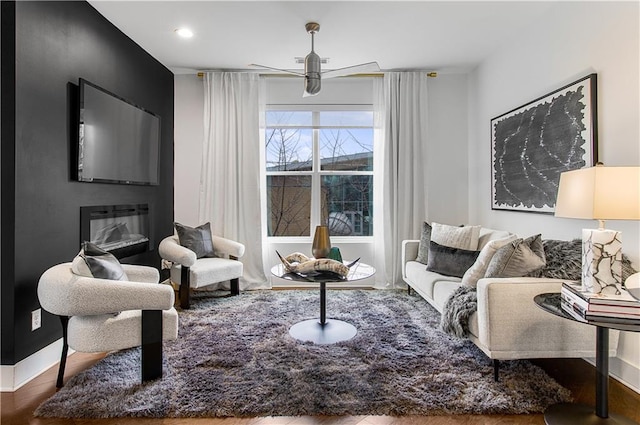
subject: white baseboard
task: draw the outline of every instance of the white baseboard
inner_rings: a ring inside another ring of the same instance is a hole
[[[0,366],[0,391],[5,392],[11,392],[15,391],[45,371],[59,362],[62,349],[62,339],[59,339],[35,353],[14,365],[4,365]],[[75,352],[69,348],[69,355]]]
[[[609,375],[634,391],[640,394],[640,369],[624,360],[617,357],[609,357]],[[595,366],[595,358],[585,358],[586,361]]]

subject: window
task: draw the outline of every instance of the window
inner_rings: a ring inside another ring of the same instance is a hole
[[[267,201],[267,220],[268,236],[310,236],[315,226],[322,223],[328,225],[332,236],[373,236],[373,111],[361,105],[352,110],[344,106],[310,105],[306,106],[271,107],[266,112],[265,149]]]

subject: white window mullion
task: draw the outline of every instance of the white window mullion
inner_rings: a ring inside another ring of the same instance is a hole
[[[320,159],[319,126],[320,115],[318,111],[313,111],[312,116],[313,129],[312,133],[313,137],[313,166],[312,189],[311,215],[310,220],[310,228],[311,236],[313,236],[316,226],[320,224],[321,220],[321,206],[320,197],[321,193],[320,184],[320,177],[319,172],[321,168]]]

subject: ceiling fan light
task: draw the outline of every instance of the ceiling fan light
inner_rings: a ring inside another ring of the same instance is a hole
[[[321,82],[320,78],[309,78],[309,76],[305,76],[305,86],[304,92],[305,96],[313,96],[319,93],[321,88]]]
[[[321,60],[319,56],[312,50],[305,58],[305,96],[311,96],[315,95],[320,92],[321,84],[320,76],[321,68]]]
[[[305,74],[311,73],[315,73],[319,74],[321,71],[321,59],[316,53],[312,51],[305,58]]]

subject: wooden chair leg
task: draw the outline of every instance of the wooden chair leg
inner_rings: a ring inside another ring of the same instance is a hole
[[[162,377],[162,345],[163,319],[161,310],[142,310],[142,336],[141,359],[142,382]]]
[[[235,278],[230,280],[230,295],[232,296],[236,296],[240,294],[239,282],[239,278]],[[238,257],[230,255],[229,258],[236,261],[238,260]]]
[[[240,294],[239,283],[239,278],[235,278],[230,280],[230,286],[231,294],[232,296],[236,296]]]
[[[190,309],[190,271],[189,267],[181,266],[181,277],[178,295],[180,300],[180,305],[182,309]]]
[[[68,332],[67,334],[69,318],[68,316],[59,316],[62,325],[63,339],[63,344],[58,374],[56,384],[56,388],[62,388],[63,384],[64,374],[68,352]]]
[[[500,361],[497,359],[493,359],[494,377],[494,381],[497,382],[499,381],[499,371]]]

